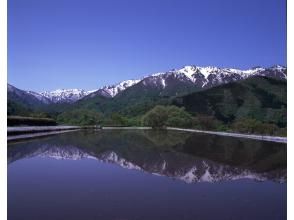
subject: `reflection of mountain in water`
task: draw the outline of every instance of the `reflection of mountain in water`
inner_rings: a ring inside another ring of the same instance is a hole
[[[72,132],[26,142],[11,144],[8,149],[8,162],[11,163],[20,159],[32,157],[49,157],[57,159],[72,159],[74,160],[87,158],[96,159],[104,162],[117,164],[123,168],[139,170],[154,174],[182,180],[188,183],[199,182],[213,182],[233,180],[245,178],[261,181],[270,180],[278,182],[286,182],[286,145],[284,144],[217,136],[213,135],[197,134],[191,134],[182,132],[170,131],[166,132],[160,131],[149,131],[110,131],[88,132]]]

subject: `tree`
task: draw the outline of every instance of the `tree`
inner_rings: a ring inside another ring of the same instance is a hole
[[[79,125],[95,125],[100,123],[101,118],[100,113],[97,112],[93,110],[79,109],[75,109],[75,110],[63,112],[62,114],[58,115],[57,119],[58,123],[62,124]]]
[[[256,127],[254,131],[255,133],[262,134],[271,135],[275,135],[276,133],[279,129],[279,127],[274,124],[268,123],[259,123]]]
[[[167,126],[180,127],[186,127],[184,128],[191,127],[192,125],[192,117],[189,113],[184,110],[184,108],[180,108],[175,106],[169,106],[165,108],[167,108],[168,118],[166,124]]]
[[[143,125],[147,126],[151,126],[153,128],[161,128],[165,126],[166,126],[166,122],[168,118],[168,113],[166,107],[158,105],[156,106],[145,114],[142,119]]]
[[[118,126],[127,126],[128,124],[128,119],[124,117],[118,113],[112,113],[111,116],[111,120],[113,123],[113,125]]]
[[[232,128],[237,131],[239,132],[246,133],[254,133],[256,129],[256,127],[260,126],[261,122],[256,120],[257,119],[249,118],[240,118],[242,119],[235,120],[233,124],[232,123]]]
[[[277,125],[270,123],[262,123],[262,122],[255,119],[249,118],[244,118],[242,119],[237,120],[232,124],[232,128],[237,131],[239,132],[248,133],[253,133],[270,135],[274,135],[278,133],[279,133],[279,128]]]
[[[192,116],[182,108],[181,108],[174,106],[163,106],[157,105],[143,116],[143,123],[144,125],[154,127],[152,128],[159,127],[169,126],[176,127],[191,127],[192,125]]]
[[[201,129],[210,130],[214,130],[221,126],[222,124],[221,122],[217,120],[214,116],[206,115],[205,115],[200,114],[195,117],[197,118],[193,120],[198,123],[198,125]]]

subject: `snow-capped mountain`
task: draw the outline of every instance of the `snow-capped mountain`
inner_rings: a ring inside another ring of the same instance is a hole
[[[287,79],[286,67],[280,66],[275,66],[268,68],[255,67],[255,68],[244,70],[230,68],[206,67],[201,67],[192,65],[190,66],[185,66],[182,68],[177,70],[173,70],[166,72],[159,73],[153,74],[142,79],[143,85],[152,85],[161,86],[162,89],[164,89],[170,84],[172,84],[171,79],[183,82],[187,84],[192,84],[199,89],[204,88],[208,88],[219,85],[235,81],[246,79],[253,76],[266,76],[281,79]]]
[[[187,88],[204,89],[227,83],[245,79],[255,76],[264,76],[282,79],[287,79],[287,68],[279,65],[268,68],[257,67],[246,70],[243,70],[231,68],[221,68],[209,66],[207,67],[201,67],[193,65],[189,65],[182,68],[148,75],[140,79],[130,80],[126,80],[110,86],[104,86],[98,89],[90,91],[86,91],[82,89],[60,89],[49,92],[48,91],[39,93],[31,91],[25,91],[26,93],[31,95],[40,101],[46,104],[51,103],[62,103],[60,102],[73,103],[87,96],[92,97],[98,95],[109,98],[113,98],[127,89],[132,87],[138,85],[147,89],[156,89],[162,91],[162,92],[172,90],[184,90]],[[178,91],[174,91],[176,95]]]
[[[86,91],[82,89],[59,89],[54,91],[48,92],[48,91],[37,94],[49,99],[50,101],[54,103],[63,102],[74,102],[86,96],[92,92],[95,92],[93,91]]]
[[[101,88],[95,91],[91,96],[100,95],[107,97],[113,97],[117,95],[117,94],[134,85],[141,81],[142,80],[127,80],[120,82],[120,83],[108,86],[104,86]]]
[[[8,100],[8,102],[12,101],[17,102],[17,103],[27,107],[39,106],[44,104],[48,104],[52,102],[51,101],[42,95],[38,93],[35,92],[22,90],[15,87],[9,84],[7,84]]]
[[[255,76],[264,76],[271,77],[279,79],[287,79],[287,71],[286,67],[280,66],[278,65],[268,68],[257,67],[246,70],[243,70],[231,68],[222,68],[207,66],[209,67],[201,67],[193,65],[185,66],[180,69],[172,70],[165,72],[161,72],[149,75],[137,80],[127,80],[112,86],[105,86],[99,89],[94,93],[90,95],[92,97],[96,95],[99,95],[107,97],[114,97],[118,94],[127,89],[136,85],[148,88],[149,89],[169,90],[172,88],[181,89],[185,87],[193,87],[199,89],[203,89],[208,88],[227,83],[245,79]]]
[[[29,94],[32,95],[36,98],[43,103],[47,104],[51,103],[51,99],[50,98],[43,95],[39,93],[32,91],[25,91]]]
[[[39,93],[31,91],[25,91],[28,93],[34,96],[39,100],[46,104],[50,103],[72,103],[77,101],[91,94],[93,95],[91,96],[100,95],[106,97],[113,97],[117,95],[117,94],[134,85],[140,81],[141,80],[126,80],[117,84],[108,86],[104,86],[99,89],[88,91],[81,89],[59,89],[52,91],[47,91]]]

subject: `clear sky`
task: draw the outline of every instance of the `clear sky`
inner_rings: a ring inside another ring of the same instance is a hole
[[[107,84],[113,84],[122,80],[138,78],[148,74],[164,71],[188,65],[231,67],[244,69],[256,66],[263,66],[267,67],[276,64],[286,65],[286,0],[8,0],[8,82],[19,88],[37,91],[52,90],[60,88],[72,88],[95,89]]]

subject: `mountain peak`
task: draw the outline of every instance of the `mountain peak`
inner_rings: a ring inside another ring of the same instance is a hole
[[[206,79],[210,74],[215,73],[217,73],[220,69],[216,67],[211,66],[203,67],[192,65],[187,65],[189,66],[184,66],[184,67],[176,71],[176,72],[185,74],[186,76],[194,82],[195,82],[195,77],[193,75],[197,73],[203,74]]]
[[[136,80],[132,79],[130,80],[125,80],[119,83],[112,85],[108,86],[104,86],[99,89],[98,92],[100,89],[102,93],[102,90],[105,95],[105,93],[107,94],[111,97],[113,97],[117,95],[120,92],[136,84],[142,80]]]
[[[287,68],[285,66],[279,65],[275,65],[270,68],[272,69],[280,70],[284,70]]]

